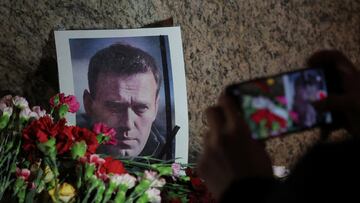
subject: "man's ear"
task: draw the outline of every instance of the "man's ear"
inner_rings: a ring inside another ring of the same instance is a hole
[[[91,116],[92,112],[92,106],[93,100],[88,90],[85,89],[83,95],[83,99],[85,111],[87,115]]]

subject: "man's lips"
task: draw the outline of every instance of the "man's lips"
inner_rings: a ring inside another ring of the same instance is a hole
[[[124,148],[130,148],[136,145],[137,144],[137,140],[135,139],[121,139],[123,140],[118,140],[118,145]]]

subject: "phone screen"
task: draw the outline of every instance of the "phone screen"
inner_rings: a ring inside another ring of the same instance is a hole
[[[297,71],[276,76],[243,83],[236,85],[231,90],[231,94],[236,96],[241,105],[245,120],[250,128],[253,139],[264,139],[280,135],[286,133],[294,132],[324,124],[328,124],[332,122],[332,118],[331,113],[320,113],[315,110],[312,103],[326,98],[328,94],[325,75],[322,69],[304,69],[306,70]]]

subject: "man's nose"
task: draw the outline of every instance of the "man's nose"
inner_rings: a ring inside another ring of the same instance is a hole
[[[119,117],[119,126],[123,129],[121,130],[127,131],[131,130],[134,126],[134,120],[135,116],[133,110],[132,112],[131,108],[126,108],[122,113],[118,115]]]

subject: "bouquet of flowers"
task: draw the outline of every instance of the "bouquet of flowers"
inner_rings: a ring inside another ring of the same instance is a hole
[[[91,130],[67,124],[65,116],[68,112],[73,113],[78,110],[79,104],[73,95],[58,94],[50,99],[51,109],[49,113],[37,106],[31,108],[24,97],[7,95],[0,99],[0,201],[31,202],[93,202],[97,203],[104,202],[136,202],[140,203],[147,202],[214,202],[203,183],[191,169],[188,165],[176,163],[172,160],[168,161],[159,160],[148,157],[141,157],[136,161],[132,159],[119,159],[95,153],[98,147],[104,144],[115,144],[115,130],[102,123],[95,124]]]

